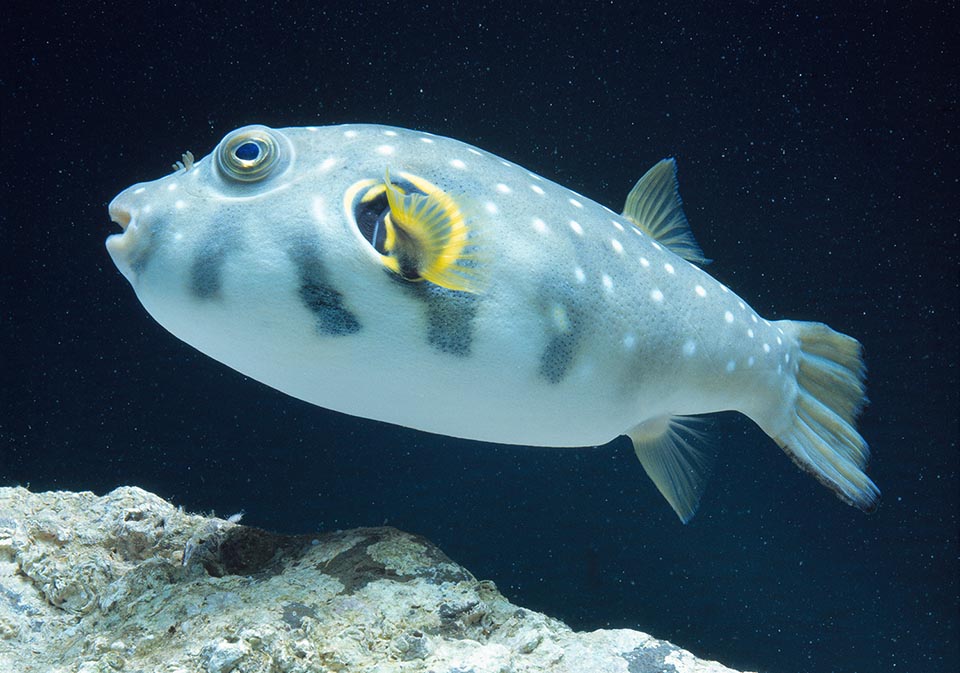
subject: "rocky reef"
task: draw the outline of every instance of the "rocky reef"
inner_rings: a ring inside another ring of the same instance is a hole
[[[333,672],[514,673],[718,673],[732,670],[701,659],[667,642],[633,630],[572,631],[562,622],[510,603],[490,581],[479,581],[425,539],[390,528],[368,528],[303,536],[282,536],[222,519],[187,514],[152,493],[125,486],[101,497],[89,492],[31,492],[23,488],[0,488],[0,671],[75,673],[154,672],[161,673],[321,673]]]

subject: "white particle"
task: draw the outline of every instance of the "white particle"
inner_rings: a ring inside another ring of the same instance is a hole
[[[461,170],[466,169],[466,164],[462,160],[458,159],[453,159],[449,161],[449,165],[454,168],[461,169]]]
[[[663,293],[659,289],[655,289],[650,292],[650,296],[653,301],[658,302],[662,302],[664,298]]]
[[[537,185],[529,185],[530,189],[535,193],[542,196],[545,193],[543,189]]]
[[[654,248],[659,251],[663,249],[662,248],[658,243],[652,241],[651,243]]]
[[[726,311],[724,314],[724,319],[727,323],[731,323],[734,321],[734,317],[732,313],[730,311]]]
[[[348,138],[353,138],[357,137],[358,133],[357,131],[351,130],[347,130],[349,131],[345,131],[343,135]]]
[[[495,203],[491,202],[487,202],[483,205],[488,214],[495,215],[499,212],[497,207]]]
[[[579,236],[583,236],[583,231],[582,227],[579,223],[574,220],[570,220],[569,225],[573,232]]]
[[[498,183],[496,186],[497,191],[502,194],[508,194],[512,191],[508,185],[502,183]]]
[[[624,231],[624,229],[623,225],[619,222],[615,220],[611,220],[611,222],[615,228],[622,232]]]
[[[748,329],[747,332],[748,337],[750,338],[754,338],[755,335],[753,330],[752,329]]]
[[[779,335],[777,338],[777,343],[778,345],[782,345],[782,339]]]
[[[763,345],[763,349],[765,353],[770,353],[771,349],[770,345],[768,343],[764,343]]]
[[[379,155],[386,156],[393,155],[395,151],[394,147],[390,145],[380,145],[375,150]]]
[[[754,315],[751,315],[751,318],[754,323],[758,323],[758,318],[756,314],[752,314]]]
[[[306,127],[306,129],[311,132],[316,132],[318,129],[318,127],[313,126],[310,126]]]
[[[742,302],[738,302],[738,305],[741,310],[745,310],[746,308],[745,304],[741,301]]]
[[[472,148],[468,148],[468,152],[478,156],[482,156],[482,154],[479,150]]]
[[[700,285],[696,285],[695,290],[696,294],[701,297],[706,297],[706,290]]]
[[[319,167],[321,171],[327,171],[331,169],[335,165],[337,161],[334,157],[329,157],[323,161]]]
[[[623,245],[616,239],[611,239],[611,245],[615,252],[622,254],[624,250]]]
[[[693,356],[696,352],[697,347],[695,341],[689,340],[684,343],[683,348],[683,354],[688,357]]]
[[[397,132],[396,132],[392,130],[387,130],[382,133],[386,136],[393,137],[397,136]]]
[[[175,241],[181,241],[184,237],[183,233],[178,231],[173,236]]]
[[[675,273],[675,269],[674,268],[671,264],[667,263],[664,264],[664,268],[669,274],[673,274]]]
[[[570,198],[568,200],[570,204],[577,208],[583,208],[583,204],[576,200],[577,199]]]
[[[539,233],[544,234],[548,232],[548,228],[546,224],[542,219],[538,218],[534,218],[532,223],[535,230]]]
[[[726,367],[726,371],[729,373],[733,372],[736,368],[736,364],[735,361],[731,360],[727,362]]]
[[[175,203],[175,208],[180,209],[181,209],[185,208],[186,204],[183,200],[177,200]]]
[[[146,213],[150,213],[152,210],[152,204],[148,204],[143,207],[143,211],[146,215]]]
[[[146,188],[144,187],[140,187],[134,191],[134,194],[140,194],[144,192]]]
[[[576,280],[580,283],[585,282],[586,278],[585,271],[579,266],[574,268],[574,273]]]
[[[613,283],[611,277],[606,274],[602,274],[602,283],[607,291],[611,291],[613,288]]]
[[[425,143],[430,144],[434,143],[433,139],[426,137],[421,137],[420,140]]]
[[[729,288],[724,285],[721,284],[721,288],[724,293],[728,293],[729,292]]]
[[[650,266],[650,262],[644,257],[641,257],[639,261],[642,267],[647,268]]]
[[[176,190],[178,185],[176,183],[172,183],[167,186],[168,191],[172,191]]]

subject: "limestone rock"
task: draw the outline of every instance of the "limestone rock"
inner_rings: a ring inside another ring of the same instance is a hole
[[[0,488],[0,670],[28,673],[113,673],[118,671],[172,673],[585,673],[718,673],[732,670],[698,658],[673,645],[632,630],[602,630],[578,634],[557,620],[509,603],[490,581],[479,581],[425,539],[390,528],[369,528],[302,536],[282,536],[224,520],[188,514],[154,495],[134,487],[122,487],[102,497],[86,492],[33,493],[23,488]]]

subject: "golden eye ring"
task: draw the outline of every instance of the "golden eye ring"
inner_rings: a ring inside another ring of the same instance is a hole
[[[280,148],[277,140],[266,128],[260,127],[253,129],[242,129],[229,135],[221,142],[217,155],[217,164],[223,174],[229,178],[243,182],[253,182],[267,178],[277,165],[280,157]]]

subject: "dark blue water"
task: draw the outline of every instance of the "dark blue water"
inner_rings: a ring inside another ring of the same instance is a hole
[[[6,3],[2,20],[2,196],[0,484],[101,491],[134,483],[197,511],[248,512],[245,523],[291,532],[388,524],[425,535],[480,577],[492,579],[513,600],[563,619],[576,628],[636,627],[733,666],[771,671],[952,671],[958,668],[958,219],[955,12],[945,3],[839,9],[836,3],[739,4],[615,3],[369,3],[364,7],[233,3],[220,9],[192,2],[55,9],[19,1]],[[866,345],[871,401],[861,425],[875,452],[870,473],[885,493],[881,510],[870,517],[847,507],[795,467],[761,432],[740,416],[718,416],[707,430],[718,460],[699,514],[684,528],[648,482],[625,438],[601,448],[551,450],[495,446],[434,436],[327,412],[278,394],[194,352],[151,321],[104,251],[109,198],[131,183],[161,177],[186,148],[205,155],[228,130],[253,121],[278,126],[356,121],[408,126],[467,140],[617,209],[636,178],[661,157],[676,156],[687,214],[717,276],[768,318],[818,319],[857,337]]]

